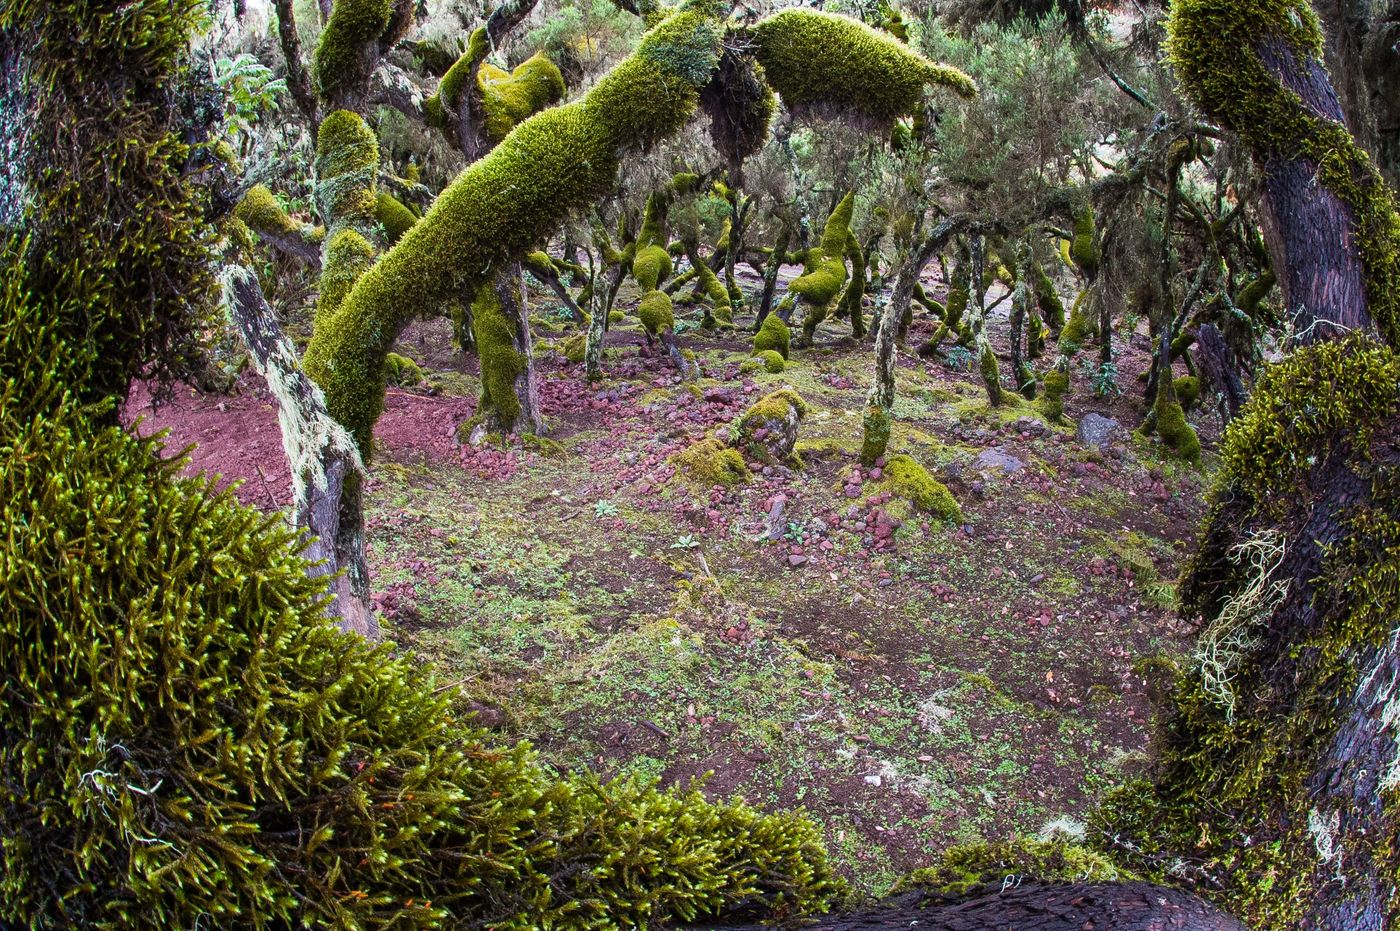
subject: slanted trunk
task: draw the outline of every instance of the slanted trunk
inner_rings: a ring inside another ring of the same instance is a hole
[[[293,484],[293,501],[296,524],[309,534],[305,555],[317,563],[308,569],[311,575],[329,577],[331,597],[327,607],[345,630],[377,640],[380,631],[369,603],[369,576],[366,562],[362,504],[363,468],[358,450],[348,432],[329,416],[322,391],[302,370],[297,353],[264,298],[255,274],[239,266],[230,266],[225,273],[229,313],[278,402],[283,445],[288,454]]]
[[[763,276],[763,289],[759,307],[754,326],[755,333],[772,309],[779,271],[786,257],[792,236],[791,224],[784,223],[775,243]]]
[[[1137,882],[1106,884],[1051,885],[1027,882],[1000,892],[958,902],[930,901],[919,893],[901,896],[893,902],[852,913],[821,917],[802,927],[811,931],[861,931],[865,929],[915,929],[925,931],[1139,931],[1246,931],[1245,926],[1202,900],[1179,890]],[[759,925],[704,926],[711,931],[758,931]]]

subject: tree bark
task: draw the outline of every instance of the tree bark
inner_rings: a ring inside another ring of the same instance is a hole
[[[935,902],[916,892],[881,906],[847,914],[821,917],[802,927],[808,931],[862,931],[866,929],[912,929],[919,931],[1246,931],[1245,926],[1197,897],[1175,889],[1138,882],[1099,884],[1048,885],[1030,882],[999,892],[959,902]],[[759,925],[700,925],[710,931],[759,931]]]
[[[331,597],[327,608],[345,630],[377,640],[380,631],[369,603],[369,584],[362,513],[363,466],[356,445],[346,430],[329,416],[322,391],[302,370],[296,350],[265,300],[255,274],[240,266],[230,266],[224,273],[229,313],[278,402],[281,432],[292,475],[296,525],[309,533],[304,555],[316,563],[308,571],[313,577],[328,576]]]
[[[286,66],[287,87],[295,103],[310,125],[313,140],[317,134],[320,121],[316,98],[304,61],[293,6],[293,0],[273,0],[278,21],[279,42]]]

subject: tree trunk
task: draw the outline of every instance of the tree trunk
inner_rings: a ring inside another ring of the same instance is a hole
[[[785,259],[792,236],[791,224],[784,222],[773,248],[763,278],[763,289],[754,327],[755,332],[761,326],[763,321],[772,309],[779,271]]]
[[[273,0],[278,21],[279,40],[286,67],[286,81],[288,90],[297,106],[310,125],[312,138],[316,136],[319,126],[319,113],[309,74],[302,56],[302,51],[293,8],[293,0]]]
[[[331,599],[327,606],[344,630],[377,640],[380,631],[369,603],[369,584],[362,513],[363,464],[352,437],[329,416],[322,391],[302,370],[297,352],[265,300],[255,274],[240,266],[230,266],[225,272],[228,311],[278,402],[281,432],[292,475],[295,522],[310,534],[304,554],[317,563],[308,570],[312,576],[329,576]]]
[[[938,902],[914,892],[885,905],[842,915],[824,916],[802,927],[811,931],[860,931],[864,929],[915,929],[919,931],[1246,931],[1245,926],[1202,900],[1179,890],[1137,882],[1106,884],[1049,885],[1026,883],[1001,892],[958,902]],[[702,925],[709,931],[759,931],[759,925]]]

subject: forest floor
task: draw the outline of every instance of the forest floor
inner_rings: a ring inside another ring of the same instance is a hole
[[[956,353],[926,360],[901,352],[891,453],[908,452],[946,482],[965,511],[962,525],[891,515],[867,469],[855,478],[863,409],[874,362],[869,345],[844,338],[849,325],[831,321],[782,374],[741,374],[749,333],[681,335],[698,356],[706,377],[687,387],[661,353],[646,354],[634,316],[611,328],[604,362],[608,379],[593,387],[553,349],[554,310],[544,301],[537,357],[542,402],[557,450],[459,446],[455,429],[476,407],[475,361],[451,351],[445,321],[416,324],[397,347],[428,372],[425,386],[389,392],[367,491],[368,535],[377,605],[398,648],[422,657],[484,709],[481,720],[508,739],[527,738],[553,765],[682,782],[710,773],[703,791],[768,807],[807,807],[825,828],[834,858],[861,889],[877,892],[958,841],[1038,832],[1054,820],[1081,821],[1101,793],[1150,763],[1155,699],[1194,632],[1172,612],[1175,579],[1201,517],[1208,474],[1176,462],[1130,430],[1140,418],[1146,339],[1132,334],[1118,348],[1120,397],[1092,397],[1087,371],[1076,370],[1066,426],[1047,426],[1027,402],[989,411],[977,373]],[[270,510],[286,505],[289,489],[273,400],[255,373],[245,373],[231,395],[201,395],[183,387],[156,409],[140,387],[126,410],[144,432],[166,428],[172,452],[193,443],[190,470],[221,473],[247,502]],[[799,433],[802,468],[754,466],[753,479],[734,488],[689,486],[667,463],[672,454],[734,420],[755,399],[786,384],[812,407]],[[1090,411],[1115,417],[1124,427],[1103,451],[1076,440],[1074,422]],[[1219,421],[1197,414],[1209,469]],[[919,320],[908,345],[922,343],[933,323]],[[1014,468],[986,466],[988,451]]]

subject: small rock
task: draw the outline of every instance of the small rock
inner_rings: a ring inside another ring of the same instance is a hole
[[[795,568],[803,565],[808,561],[808,557],[804,555],[795,554],[788,557],[787,561],[790,566]]]
[[[882,478],[883,470],[879,466],[869,471],[868,477],[872,481],[878,481]]]
[[[1007,474],[1013,474],[1024,468],[1024,462],[1018,458],[1009,454],[999,447],[994,447],[982,451],[976,459],[974,465],[980,471],[999,470]]]
[[[872,775],[868,775],[864,777],[864,782],[869,785],[876,787],[882,786],[882,778],[877,773]]]
[[[1080,442],[1088,446],[1103,449],[1121,429],[1121,424],[1115,419],[1091,412],[1084,415],[1080,420],[1076,428],[1076,435]]]
[[[857,486],[853,485],[849,485],[844,487],[844,493],[847,498],[852,498],[852,499],[860,497],[861,489]]]
[[[882,578],[877,583],[878,587],[883,588],[889,587],[893,584],[893,580],[888,578]]]

